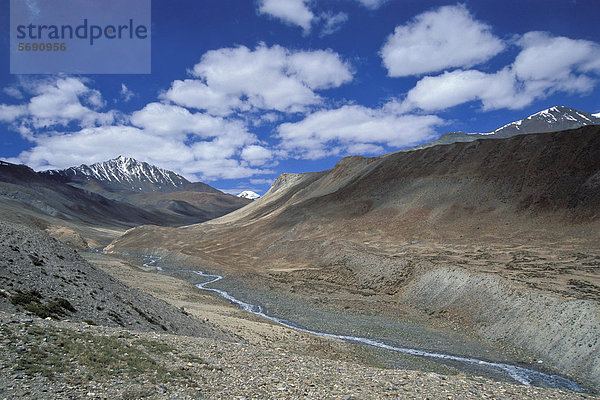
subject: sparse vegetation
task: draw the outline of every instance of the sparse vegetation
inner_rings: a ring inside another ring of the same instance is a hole
[[[41,294],[35,290],[24,292],[19,290],[10,298],[12,305],[21,306],[26,310],[33,313],[41,318],[45,318],[49,317],[57,319],[66,315],[77,311],[67,299],[62,298],[58,298],[54,300],[43,303]]]
[[[26,332],[27,346],[19,353],[15,362],[15,370],[30,376],[39,374],[52,380],[65,379],[72,384],[84,384],[92,379],[96,381],[109,380],[117,374],[123,379],[134,380],[142,375],[154,384],[163,384],[171,382],[192,382],[194,377],[191,369],[178,367],[184,362],[191,363],[205,368],[209,363],[196,356],[185,354],[177,356],[177,351],[169,345],[155,341],[143,339],[136,339],[134,335],[102,336],[66,329],[48,328],[44,329],[33,325],[28,327]],[[2,326],[2,336],[15,340],[18,336],[17,327]]]

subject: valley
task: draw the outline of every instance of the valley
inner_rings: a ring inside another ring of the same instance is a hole
[[[342,160],[333,170],[303,175],[282,175],[265,196],[239,211],[203,224],[180,228],[139,227],[128,232],[105,249],[116,254],[174,254],[197,268],[221,275],[251,289],[240,298],[277,310],[283,302],[251,297],[257,290],[281,298],[292,298],[327,311],[351,310],[369,315],[399,316],[431,326],[442,322],[518,352],[523,351],[532,360],[541,360],[544,366],[595,386],[598,378],[598,299],[597,248],[599,189],[595,179],[599,171],[597,126],[565,132],[518,136],[501,141],[491,140],[454,144],[371,159],[352,157]],[[287,311],[277,315],[302,323]],[[160,241],[160,249],[152,245]]]
[[[600,386],[600,174],[600,126],[584,124],[565,131],[522,134],[504,129],[506,135],[416,148],[372,158],[353,156],[344,158],[328,171],[281,175],[266,194],[252,200],[227,195],[207,185],[180,180],[171,173],[122,156],[100,164],[41,174],[6,162],[0,166],[1,264],[0,326],[6,339],[2,343],[0,396],[64,398],[439,398],[594,399]],[[561,121],[557,114],[571,111],[556,107],[529,117],[535,127],[543,118]],[[88,343],[92,352],[106,353],[106,370],[83,348],[69,343]],[[49,373],[63,350],[72,368]]]

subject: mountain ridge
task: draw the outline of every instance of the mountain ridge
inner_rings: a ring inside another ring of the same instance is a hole
[[[182,176],[172,171],[158,167],[142,161],[120,155],[113,159],[88,165],[82,164],[77,167],[72,167],[60,170],[51,170],[41,171],[42,174],[63,178],[70,184],[83,186],[90,185],[90,181],[96,181],[108,190],[117,191],[130,191],[147,193],[152,192],[161,192],[166,193],[185,190],[202,192],[215,193],[219,191],[201,182],[192,183]]]
[[[520,120],[514,121],[492,131],[484,133],[447,132],[436,140],[420,145],[400,150],[402,152],[418,150],[438,145],[450,144],[460,142],[469,142],[481,139],[493,139],[508,138],[516,135],[562,131],[579,128],[583,126],[594,125],[600,125],[600,113],[594,114],[564,106],[553,106],[553,107],[540,111]]]

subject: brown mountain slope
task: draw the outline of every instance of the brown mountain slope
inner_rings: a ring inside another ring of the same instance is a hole
[[[249,285],[258,285],[328,307],[349,308],[388,315],[418,315],[448,320],[487,339],[501,340],[526,349],[556,370],[600,386],[600,251],[600,127],[596,126],[561,132],[518,136],[512,138],[459,143],[373,158],[351,157],[343,159],[331,170],[318,173],[281,176],[265,196],[240,210],[206,223],[180,228],[139,227],[131,230],[107,248],[112,251],[157,248],[197,257],[213,269],[242,279]]]
[[[181,250],[198,245],[191,240],[172,247],[170,237],[200,235],[204,243],[214,237],[214,244],[250,240],[264,242],[262,246],[238,247],[251,254],[262,255],[270,243],[278,239],[342,239],[354,241],[355,235],[368,235],[382,241],[402,243],[419,239],[488,241],[496,239],[502,241],[538,240],[542,243],[571,238],[594,242],[600,232],[597,228],[600,222],[600,126],[556,133],[518,136],[510,139],[490,140],[439,146],[409,153],[398,153],[372,159],[349,157],[342,160],[331,170],[318,173],[281,176],[266,195],[246,207],[213,221],[176,230],[143,227],[131,231],[118,241],[118,245],[136,244],[155,245],[151,237],[144,243],[136,243],[154,230],[166,234],[165,248]]]

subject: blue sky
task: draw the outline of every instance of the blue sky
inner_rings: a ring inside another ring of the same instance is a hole
[[[263,194],[278,175],[285,172],[305,172],[329,169],[345,155],[375,156],[435,139],[447,131],[484,132],[558,104],[594,113],[600,112],[600,31],[596,23],[600,8],[598,1],[479,0],[462,2],[415,0],[152,0],[152,73],[148,75],[10,75],[9,70],[9,1],[2,0],[0,14],[0,159],[26,164],[37,170],[93,163],[124,155],[181,173],[192,181],[202,180],[220,189],[234,192],[249,189]]]

